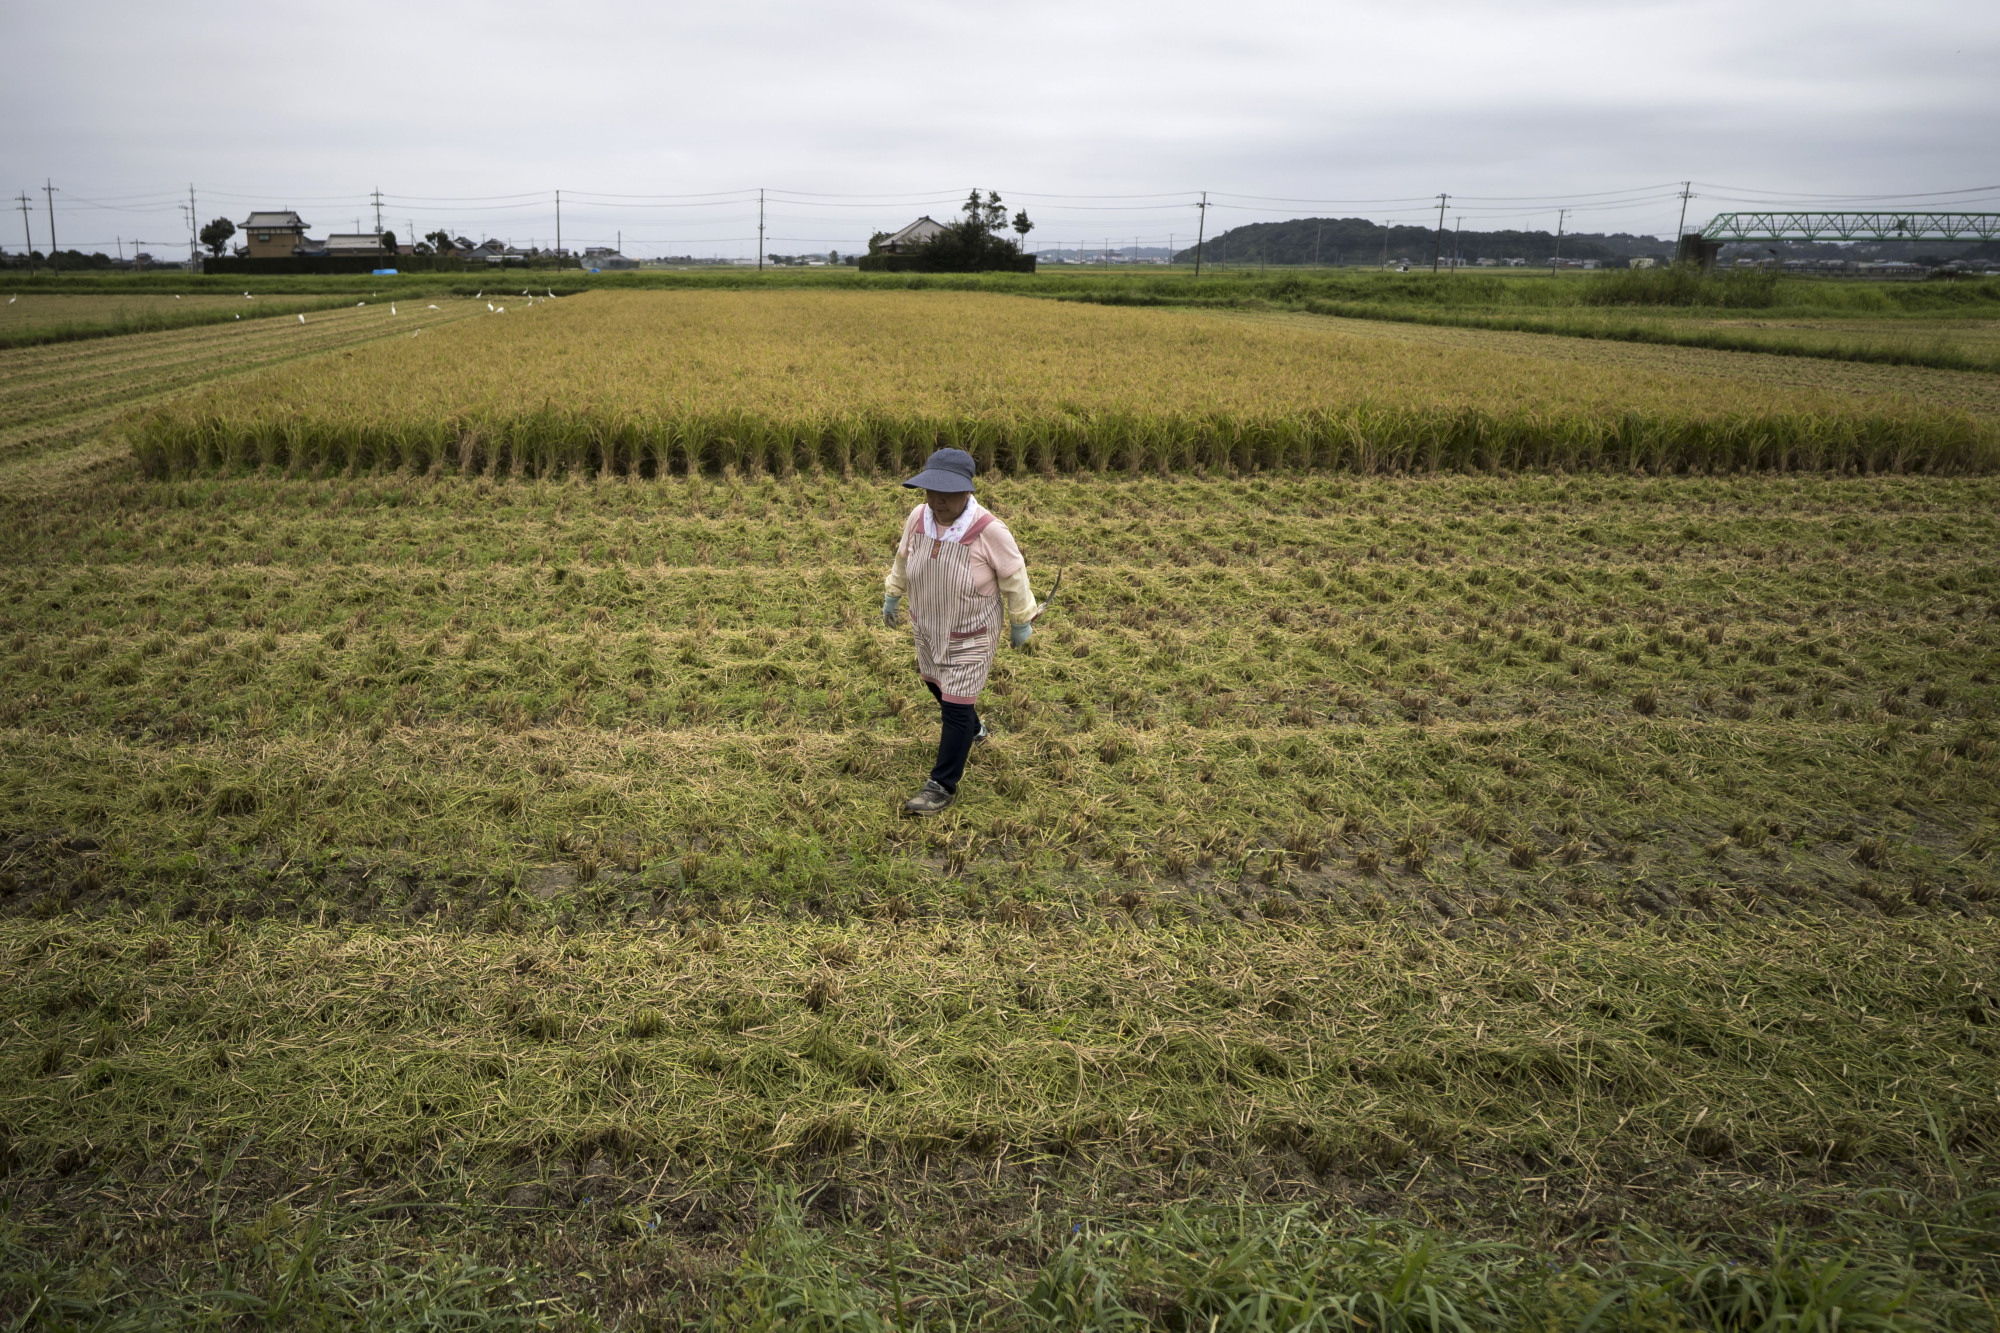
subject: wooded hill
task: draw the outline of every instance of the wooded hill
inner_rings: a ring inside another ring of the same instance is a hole
[[[1430,265],[1437,240],[1436,228],[1404,224],[1385,225],[1361,218],[1304,218],[1278,222],[1246,224],[1207,238],[1203,247],[1205,264],[1369,264],[1383,262],[1385,230],[1388,260]],[[1457,252],[1464,261],[1520,259],[1545,266],[1556,255],[1557,238],[1552,231],[1466,231],[1456,237]],[[1674,246],[1670,240],[1628,234],[1570,233],[1560,238],[1563,258],[1618,261],[1646,255],[1669,258]],[[1173,262],[1193,264],[1196,258],[1193,246],[1177,252]],[[1443,237],[1443,256],[1450,259],[1455,239],[1448,228]]]

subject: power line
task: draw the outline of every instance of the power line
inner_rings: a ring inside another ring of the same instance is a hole
[[[1913,199],[1939,198],[2000,192],[2000,184],[1924,193],[1865,195],[1861,194],[1841,195],[1804,194],[1770,191],[1758,191],[1751,187],[1738,187],[1702,181],[1706,189],[1737,192],[1763,199],[1791,199],[1830,202],[1844,201],[1873,202]]]

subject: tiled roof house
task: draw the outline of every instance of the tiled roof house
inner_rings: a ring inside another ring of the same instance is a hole
[[[893,254],[913,252],[925,243],[946,230],[945,226],[925,215],[883,240],[879,246],[879,252]]]
[[[274,211],[253,211],[239,227],[247,240],[242,252],[249,258],[288,258],[310,245],[305,236],[307,225],[295,211]]]

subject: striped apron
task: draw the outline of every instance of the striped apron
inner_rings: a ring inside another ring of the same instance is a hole
[[[994,520],[992,514],[982,514],[957,541],[945,542],[925,535],[920,523],[912,534],[910,552],[905,561],[908,598],[919,673],[924,679],[938,686],[946,703],[974,704],[984,687],[997,652],[1001,606],[1000,592],[982,596],[975,588],[969,544]]]

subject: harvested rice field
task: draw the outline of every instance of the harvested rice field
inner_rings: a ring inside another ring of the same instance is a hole
[[[1743,387],[1785,390],[1803,388],[1860,402],[1920,404],[2000,424],[2000,373],[1915,365],[1886,365],[1853,360],[1825,366],[1808,356],[1763,352],[1750,345],[1734,350],[1618,336],[1568,334],[1558,327],[1539,332],[1339,318],[1267,311],[1244,312],[1235,317],[1265,323],[1299,323],[1339,329],[1353,334],[1437,346],[1509,352],[1571,367],[1572,373],[1591,374],[1599,367],[1642,370],[1707,381],[1726,380]],[[1959,351],[1981,347],[1985,324],[1946,326],[1941,323],[1930,327]],[[1861,325],[1856,331],[1897,329],[1897,321]],[[1670,322],[1669,328],[1702,323],[1684,316]],[[1714,321],[1720,330],[1728,331],[1745,321]]]
[[[0,305],[0,349],[164,331],[214,324],[231,324],[353,306],[358,298],[342,295],[294,295],[258,296],[243,291],[191,291],[184,293],[154,291],[57,293],[32,291],[8,293],[8,299]]]
[[[773,320],[760,293],[699,294],[712,308],[573,297],[489,316],[483,300],[414,340],[371,307],[241,343],[241,365],[184,331],[60,349],[131,356],[129,415],[96,389],[75,426],[0,463],[0,1249],[0,1311],[25,1325],[1014,1328],[1991,1328],[2000,1277],[2000,727],[2000,481],[1985,473],[1588,467],[1361,471],[1345,460],[1011,458],[1003,431],[981,497],[1018,535],[1040,593],[1065,580],[1026,650],[1002,651],[960,803],[924,823],[896,813],[928,769],[938,718],[878,606],[918,431],[846,458],[556,456],[560,466],[460,466],[456,456],[148,459],[157,423],[358,412],[378,381],[387,424],[528,412],[542,375],[603,417],[659,411],[687,383],[745,421],[1006,416],[1033,364],[1090,419],[1126,367],[1161,415],[1315,411],[1314,368],[1338,354],[1378,400],[1422,413],[1421,373],[1457,411],[1539,383],[1586,413],[1630,393],[1699,418],[1704,397],[1902,421],[1894,398],[1614,365],[1593,376],[1513,333],[1468,348],[1263,316],[1002,303],[1022,350],[979,362],[937,305],[926,358],[888,358],[872,293],[823,294]],[[1240,382],[1195,390],[1173,366],[1213,366],[1221,342]],[[1111,322],[1050,342],[1041,312]],[[15,411],[60,419],[53,390]]]
[[[392,314],[392,302],[361,303],[343,298],[336,309],[308,311],[278,298],[258,298],[258,304],[284,309],[280,317],[222,321],[206,326],[31,346],[0,346],[0,464],[66,445],[103,443],[111,426],[143,404],[212,381],[250,373],[297,358],[346,351],[377,339],[414,337],[414,329],[470,316],[476,307],[469,301],[416,302]],[[51,297],[40,300],[115,301],[127,298]]]

